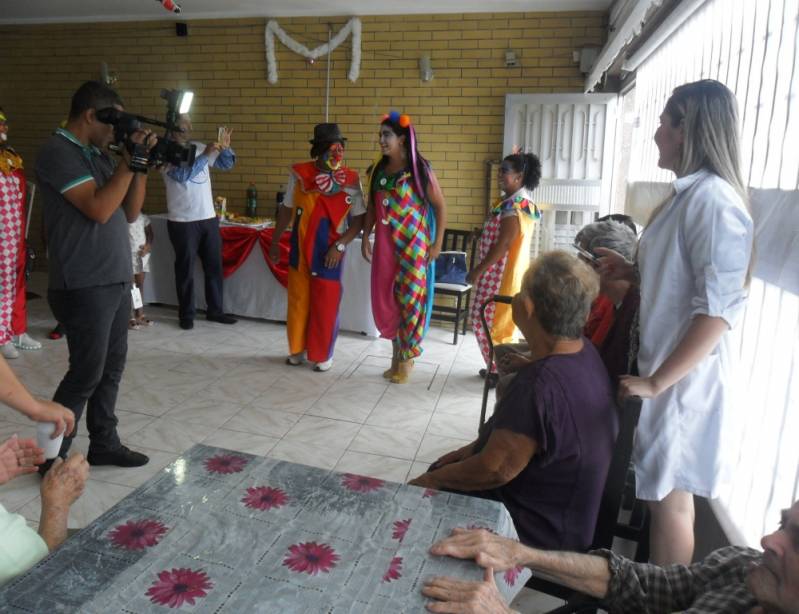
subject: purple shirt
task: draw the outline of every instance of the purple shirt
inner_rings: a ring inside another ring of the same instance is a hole
[[[475,449],[481,450],[493,429],[505,429],[528,436],[536,442],[537,449],[529,464],[510,482],[492,491],[492,495],[504,503],[512,517],[521,540],[524,544],[551,549],[585,550],[591,545],[600,502],[618,428],[618,420],[607,372],[593,344],[584,338],[584,348],[577,353],[554,355],[538,360],[519,371],[482,432]]]

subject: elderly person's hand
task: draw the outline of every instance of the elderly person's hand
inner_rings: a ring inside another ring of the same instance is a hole
[[[43,508],[50,506],[67,509],[82,495],[89,473],[89,465],[82,454],[74,454],[65,462],[60,457],[56,458],[49,471],[45,474],[40,487]]]
[[[39,527],[39,533],[51,552],[66,540],[68,518],[71,505],[78,499],[83,492],[89,473],[89,466],[82,454],[75,454],[66,461],[57,457],[49,470],[45,475],[40,486],[41,498],[41,513]]]
[[[593,251],[597,257],[597,271],[602,278],[607,281],[625,280],[631,283],[637,283],[635,268],[634,263],[627,260],[622,255],[615,251],[604,247],[595,247]]]
[[[532,362],[532,358],[517,352],[508,352],[501,357],[497,362],[497,367],[502,374],[506,374],[515,372]]]
[[[450,536],[434,544],[430,549],[431,554],[439,556],[449,556],[461,559],[472,559],[482,567],[504,571],[515,567],[520,564],[520,557],[516,555],[519,551],[520,542],[496,535],[485,529],[473,529],[455,528]]]
[[[472,614],[508,614],[514,612],[507,605],[500,594],[495,582],[492,569],[488,568],[485,572],[483,581],[463,581],[445,577],[435,577],[426,582],[422,590],[423,595],[437,600],[426,605],[428,611],[436,612]]]
[[[421,475],[409,481],[407,484],[423,488],[437,489],[441,487],[440,486],[437,481],[433,478],[429,472]]]
[[[36,472],[36,465],[43,463],[45,459],[43,450],[39,448],[34,439],[19,439],[15,435],[0,445],[0,484],[4,484],[21,475]]]
[[[62,434],[68,436],[74,431],[75,425],[75,414],[64,406],[56,402],[44,399],[35,399],[36,403],[36,407],[28,414],[29,418],[36,422],[50,422],[54,423],[56,428],[51,436],[54,440]]]

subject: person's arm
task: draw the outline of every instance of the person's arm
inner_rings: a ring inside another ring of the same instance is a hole
[[[129,169],[127,163],[118,165],[110,179],[103,187],[99,188],[93,178],[89,179],[64,191],[63,196],[84,215],[97,223],[106,224],[125,199],[133,180],[135,173]]]
[[[483,529],[476,530],[455,528],[450,536],[434,544],[430,550],[431,554],[438,556],[449,556],[461,559],[472,559],[482,567],[502,571],[519,566],[524,566],[552,577],[558,582],[578,591],[597,598],[606,597],[611,579],[611,570],[607,559],[602,556],[564,552],[551,552],[526,546],[515,540],[500,536]]]
[[[140,250],[140,253],[142,256],[150,253],[152,245],[154,238],[154,233],[152,228],[152,224],[148,222],[145,226],[145,243]]]
[[[518,237],[521,231],[521,226],[517,214],[504,217],[501,221],[499,235],[496,242],[489,250],[484,259],[467,274],[466,280],[468,284],[473,284],[492,266],[505,256],[514,240]]]
[[[231,170],[235,165],[236,158],[235,153],[232,148],[222,148],[218,156],[213,164],[213,168],[221,170]]]
[[[185,166],[179,167],[170,164],[166,170],[166,175],[171,179],[179,183],[186,183],[202,172],[209,165],[209,156],[218,151],[218,146],[213,143],[207,145],[203,153],[196,156],[192,166]]]
[[[638,377],[624,374],[619,377],[619,397],[624,398],[630,396],[640,396],[645,399],[655,397],[678,382],[689,373],[717,346],[721,337],[730,328],[723,318],[704,315],[696,315],[678,345],[654,373],[648,377]]]
[[[28,526],[25,519],[21,515],[7,512],[0,504],[0,585],[23,573],[47,556],[48,552],[47,545],[37,532]]]
[[[336,242],[347,246],[358,234],[362,228],[364,215],[360,215],[351,218],[350,227]],[[338,251],[334,243],[327,251],[325,259],[325,267],[329,268],[333,268],[337,266],[343,256],[342,252]]]
[[[82,454],[75,454],[64,462],[60,457],[56,459],[42,480],[41,489],[41,511],[39,533],[51,551],[58,547],[66,539],[68,515],[71,505],[79,498],[83,491],[89,474],[89,466]]]
[[[370,241],[370,237],[375,221],[375,216],[374,207],[369,198],[366,205],[366,211],[363,222],[363,238],[361,248],[362,256],[366,261],[371,263],[372,255],[372,246]]]
[[[434,209],[436,220],[436,236],[433,244],[428,253],[428,259],[432,261],[436,259],[440,253],[442,248],[447,219],[447,211],[445,199],[439,183],[435,174],[430,169],[429,176],[429,180],[427,188],[427,198]]]
[[[2,357],[0,357],[0,402],[20,412],[35,422],[53,422],[56,427],[51,438],[56,438],[63,433],[68,436],[74,430],[75,422],[74,413],[61,405],[47,400],[34,398],[20,381]]]
[[[451,463],[424,474],[408,483],[422,487],[438,489],[444,488],[463,491],[482,490],[496,488],[510,482],[527,466],[537,450],[537,443],[527,436],[505,429],[495,429],[490,435],[486,444],[481,451],[460,461]]]
[[[279,205],[278,215],[272,237],[272,242],[270,246],[269,255],[271,261],[276,264],[279,262],[280,254],[280,249],[279,242],[282,235],[291,224],[294,213],[294,193],[297,188],[295,176],[290,172],[285,195],[284,196],[283,203]]]
[[[136,173],[131,182],[122,203],[122,207],[128,223],[134,222],[138,217],[143,206],[146,190],[147,175],[142,173]]]

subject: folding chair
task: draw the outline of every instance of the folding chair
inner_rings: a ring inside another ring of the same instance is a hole
[[[454,323],[454,331],[453,344],[456,346],[460,327],[462,322],[462,334],[466,335],[472,285],[468,284],[435,283],[435,295],[454,297],[457,303],[454,307],[447,305],[434,305],[431,318],[436,320]],[[469,271],[474,267],[475,249],[471,231],[446,229],[443,236],[442,251],[459,251],[469,255]]]

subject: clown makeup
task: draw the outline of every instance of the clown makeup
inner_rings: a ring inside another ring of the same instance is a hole
[[[322,161],[326,167],[332,170],[337,170],[342,166],[344,157],[344,147],[341,143],[335,142],[326,150],[322,156]]]

